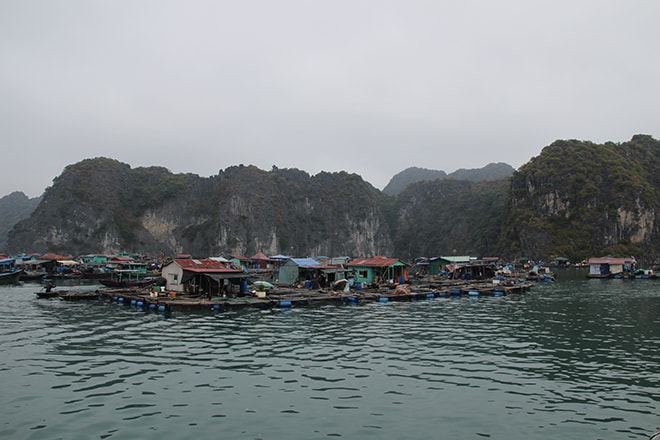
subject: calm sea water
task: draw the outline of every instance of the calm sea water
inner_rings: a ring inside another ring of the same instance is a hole
[[[536,285],[530,292],[503,297],[441,298],[402,303],[337,305],[271,311],[249,310],[216,314],[210,312],[176,313],[168,317],[102,301],[71,302],[35,298],[39,285],[0,286],[0,439],[178,439],[182,438],[289,439],[345,438],[350,439],[646,439],[660,424],[660,280],[586,280],[583,273],[562,272],[557,283]]]

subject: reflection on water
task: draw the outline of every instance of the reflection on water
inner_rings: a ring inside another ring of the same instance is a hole
[[[590,280],[566,273],[555,284],[540,284],[527,293],[505,297],[443,298],[403,303],[325,306],[273,311],[248,310],[228,313],[178,313],[170,317],[100,301],[82,302],[36,299],[34,285],[1,287],[0,342],[3,348],[0,369],[2,415],[0,438],[180,438],[184,436],[235,438],[405,438],[596,439],[645,438],[659,425],[660,321],[660,283],[653,280]]]

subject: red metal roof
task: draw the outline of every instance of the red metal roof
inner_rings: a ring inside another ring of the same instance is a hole
[[[225,263],[209,259],[175,259],[173,261],[185,270],[193,272],[204,273],[241,273],[242,269],[235,269]]]
[[[47,253],[40,256],[39,259],[44,260],[71,260],[73,257],[70,255],[59,255],[51,253]]]
[[[352,266],[375,267],[388,267],[400,261],[399,259],[395,258],[389,258],[381,256],[370,258],[361,258],[355,259],[347,263],[347,266]]]

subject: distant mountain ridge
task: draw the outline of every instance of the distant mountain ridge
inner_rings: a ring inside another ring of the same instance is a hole
[[[173,254],[183,252],[202,257],[216,255],[284,254],[293,256],[336,255],[362,256],[389,255],[405,259],[453,254],[541,259],[563,256],[575,261],[602,255],[634,256],[660,268],[660,142],[647,135],[635,135],[629,142],[597,144],[576,140],[557,140],[509,177],[493,180],[460,180],[448,177],[410,183],[396,196],[386,195],[355,174],[322,172],[314,176],[296,169],[261,170],[253,166],[232,166],[207,179],[193,174],[173,174],[163,167],[136,168],[109,158],[87,159],[69,166],[53,182],[30,217],[19,221],[10,232],[6,251],[53,252],[63,254],[130,252]],[[472,174],[459,169],[455,176]]]
[[[474,182],[503,179],[511,176],[515,170],[511,165],[501,163],[491,163],[482,168],[474,169],[460,169],[448,174],[444,171],[413,167],[408,168],[393,176],[387,185],[383,188],[383,192],[391,196],[396,196],[405,190],[407,186],[413,183],[424,181],[430,181],[438,179],[446,179],[465,180]]]
[[[0,198],[0,250],[6,246],[8,234],[15,224],[24,219],[28,218],[41,201],[41,197],[29,198],[22,192],[15,192]]]

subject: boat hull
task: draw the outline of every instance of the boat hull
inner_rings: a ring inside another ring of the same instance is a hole
[[[102,279],[98,281],[105,286],[115,288],[145,287],[153,285],[157,280],[155,279],[131,281],[122,281],[114,279]]]
[[[14,271],[9,271],[1,272],[0,275],[0,284],[10,284],[17,283],[20,279],[23,273],[23,270],[12,270]]]

